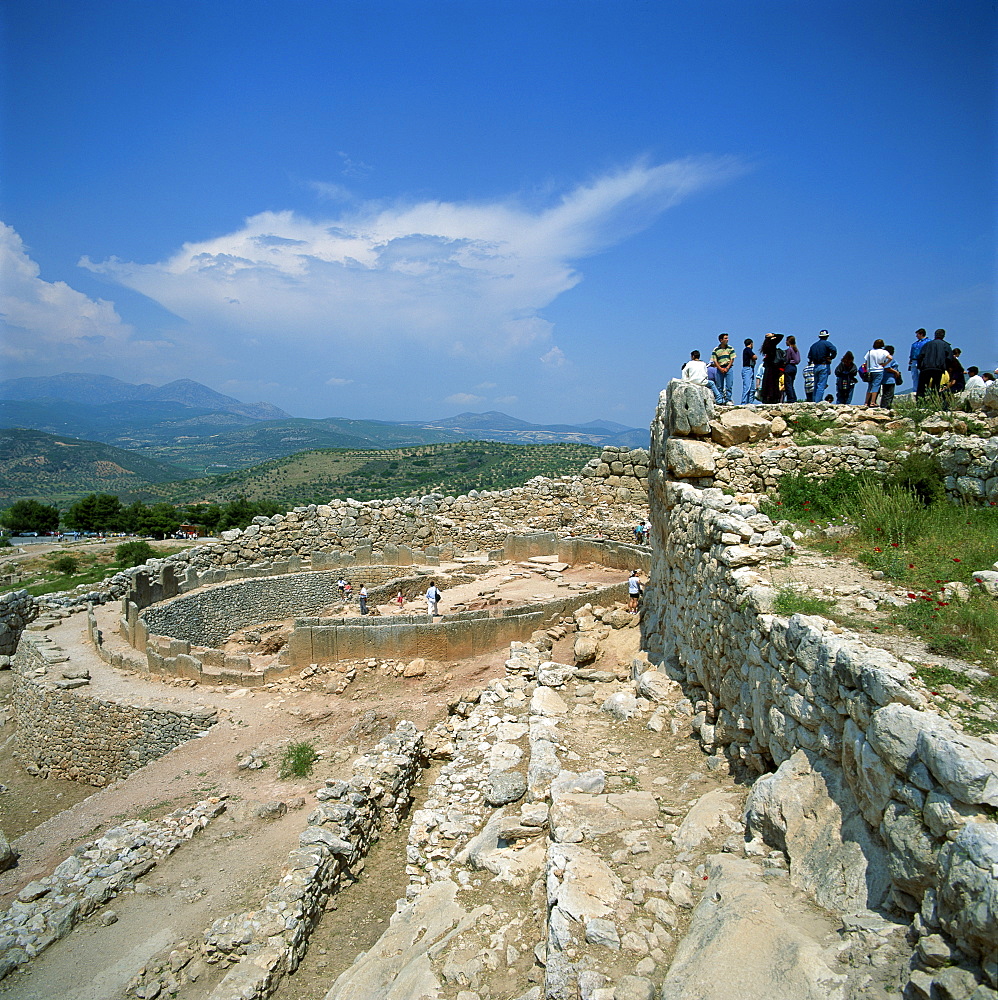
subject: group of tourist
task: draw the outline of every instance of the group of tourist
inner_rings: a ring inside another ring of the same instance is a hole
[[[427,602],[427,612],[430,620],[439,615],[438,607],[442,596],[434,581],[430,581],[425,597]],[[339,592],[341,601],[345,604],[351,603],[353,594],[352,583],[341,576],[337,581],[336,585]],[[368,603],[368,592],[365,584],[361,584],[358,594],[358,603],[361,616],[369,614]],[[398,590],[395,601],[401,610],[405,599],[402,590]],[[379,613],[376,609],[375,614]]]
[[[826,329],[822,331],[803,356],[795,337],[772,332],[765,334],[757,355],[752,338],[745,338],[741,359],[741,403],[798,402],[796,376],[801,372],[805,400],[851,404],[858,381],[866,384],[864,407],[892,408],[896,387],[905,381],[895,346],[877,338],[860,362],[851,350],[844,353],[833,371],[832,364],[839,354]],[[929,393],[955,393],[974,388],[985,388],[997,375],[973,366],[963,369],[960,349],[949,346],[944,329],[938,329],[930,340],[925,329],[918,329],[909,351],[907,369],[914,383],[917,399]],[[690,360],[682,368],[682,379],[709,387],[718,405],[735,403],[734,377],[737,355],[727,333],[721,333],[707,364],[697,349],[691,352]],[[828,389],[834,375],[835,394]]]

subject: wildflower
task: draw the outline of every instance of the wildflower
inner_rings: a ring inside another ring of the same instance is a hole
[[[917,595],[914,593],[909,592],[906,596],[910,599],[915,599]]]
[[[899,543],[895,542],[892,542],[891,545],[893,547],[899,547]]]
[[[909,563],[908,566],[909,569],[913,569],[915,568],[915,564],[913,564]]]
[[[953,557],[952,561],[953,561],[956,563],[960,563],[961,561],[959,558]]]
[[[874,551],[878,553],[882,552],[882,548],[878,547],[876,547],[875,546]]]

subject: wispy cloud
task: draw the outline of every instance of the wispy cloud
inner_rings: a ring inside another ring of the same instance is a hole
[[[325,385],[335,387],[353,384],[354,380],[350,379],[335,377],[325,380]]]
[[[3,336],[0,342],[0,353],[10,363],[17,363],[26,370],[39,363],[50,364],[55,356],[67,367],[87,366],[139,356],[151,362],[154,355],[172,347],[169,343],[137,340],[133,327],[121,320],[112,302],[92,299],[61,281],[50,282],[41,278],[39,266],[30,257],[19,234],[10,226],[0,223],[0,296],[3,302]]]
[[[540,358],[541,363],[550,367],[563,367],[568,363],[567,359],[563,351],[555,345],[543,355]]]
[[[457,393],[446,397],[443,402],[454,405],[467,406],[479,405],[485,401],[485,397],[478,395],[467,393]]]
[[[249,338],[265,339],[273,352],[304,349],[333,351],[363,343],[371,348],[433,349],[451,356],[508,356],[532,344],[550,342],[553,328],[540,311],[581,279],[572,264],[625,238],[692,193],[729,178],[743,168],[733,159],[698,158],[657,165],[639,164],[579,186],[545,209],[529,210],[512,200],[483,203],[422,202],[409,204],[360,204],[333,217],[314,221],[292,212],[265,212],[248,218],[241,230],[208,240],[188,243],[168,259],[149,265],[111,259],[97,263],[83,257],[81,264],[155,300],[199,330],[210,331],[221,354],[232,357]],[[549,350],[546,364],[561,363]]]

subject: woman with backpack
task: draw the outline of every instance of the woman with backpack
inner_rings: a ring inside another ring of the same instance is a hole
[[[855,386],[859,378],[859,370],[852,351],[845,351],[841,361],[835,368],[836,384],[836,404],[851,405]]]

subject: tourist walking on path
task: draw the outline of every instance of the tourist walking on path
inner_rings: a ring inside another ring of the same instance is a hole
[[[731,404],[733,395],[733,367],[736,355],[735,349],[728,344],[729,333],[720,333],[718,337],[718,344],[714,349],[711,356],[711,362],[717,370],[716,380],[719,394],[721,398],[717,400],[723,405]]]
[[[794,382],[801,359],[801,355],[797,346],[795,336],[791,335],[786,338],[784,370],[784,393],[783,398],[785,402],[791,403],[798,402]]]
[[[783,349],[778,346],[783,339],[783,335],[771,332],[765,335],[761,349],[763,360],[763,373],[759,396],[762,403],[775,403],[779,401],[779,380],[782,373],[785,357]]]
[[[742,404],[747,404],[753,402],[755,398],[755,391],[754,380],[757,357],[753,350],[753,340],[749,338],[744,340],[744,346],[742,354]]]
[[[642,593],[642,587],[637,570],[634,570],[628,580],[628,591],[629,603],[628,610],[631,612],[638,612],[638,607],[639,599]]]
[[[896,386],[902,382],[902,377],[899,364],[894,358],[895,346],[886,344],[885,349],[891,354],[892,359],[884,368],[884,373],[881,391],[880,406],[891,411],[893,403]]]
[[[440,590],[436,587],[435,582],[431,581],[426,593],[427,607],[427,612],[431,622],[433,618],[438,615],[438,606],[442,596]]]
[[[879,393],[884,379],[885,367],[893,360],[891,354],[886,350],[884,341],[878,338],[874,342],[872,347],[864,357],[864,364],[867,374],[867,391],[864,407],[876,407]]]
[[[852,351],[846,351],[839,365],[835,367],[836,385],[836,404],[851,405],[855,387],[859,377],[859,372]]]
[[[707,366],[700,358],[700,352],[696,350],[691,351],[690,359],[683,367],[681,371],[681,379],[700,385],[708,386],[708,377]]]
[[[911,345],[909,353],[909,361],[908,368],[909,372],[917,372],[917,360],[920,353],[927,341],[927,332],[923,327],[915,331],[915,340]],[[913,380],[917,376],[913,376]]]
[[[920,352],[917,359],[919,374],[916,394],[916,398],[923,398],[928,391],[939,392],[941,378],[952,356],[952,348],[945,339],[945,329],[937,329],[932,340],[927,342]]]
[[[821,330],[816,341],[810,348],[808,352],[808,359],[814,367],[814,382],[813,399],[817,401],[823,401],[831,370],[831,362],[837,355],[837,350],[829,339],[829,334],[827,330]]]
[[[360,613],[365,616],[368,612],[367,603],[368,597],[368,593],[365,585],[362,583],[359,593],[359,599]]]

